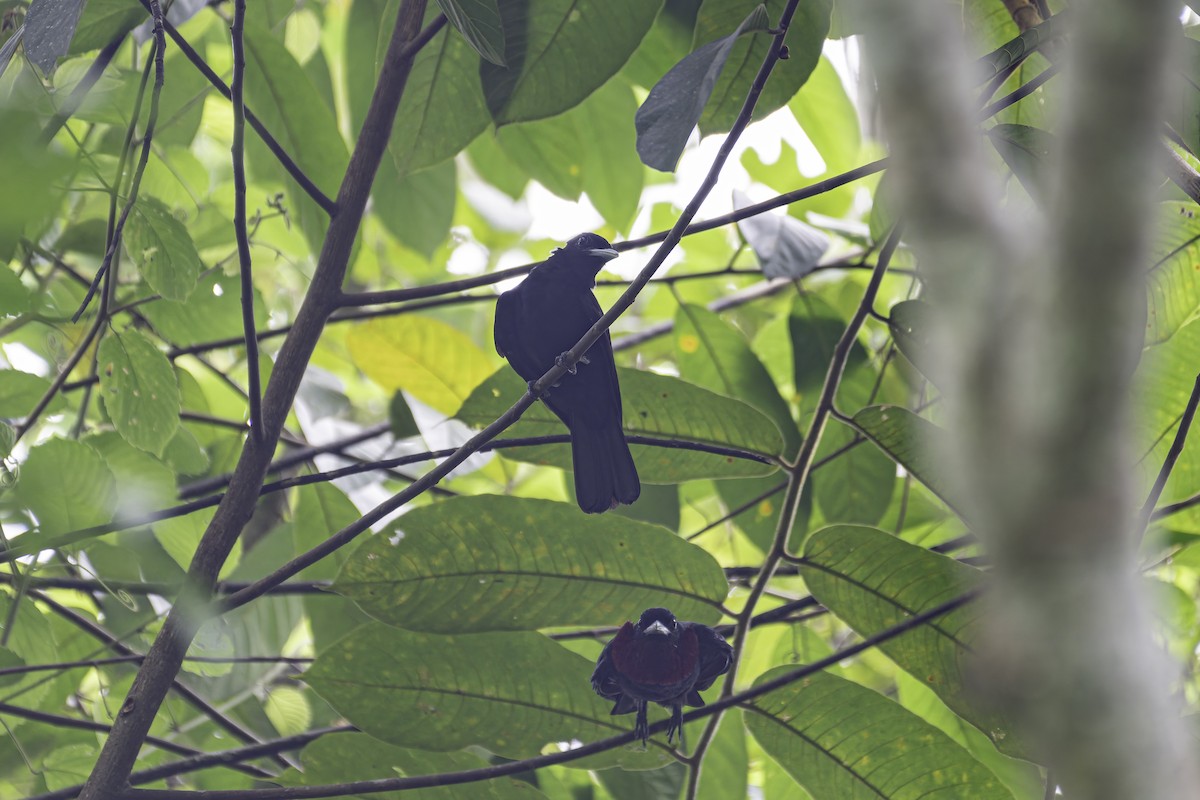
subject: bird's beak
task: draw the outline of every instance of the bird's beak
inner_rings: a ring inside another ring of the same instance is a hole
[[[585,251],[588,255],[608,261],[617,258],[619,254],[615,249],[609,248],[595,248]]]
[[[649,634],[669,635],[670,633],[669,629],[659,621],[655,621],[645,629],[644,633]]]

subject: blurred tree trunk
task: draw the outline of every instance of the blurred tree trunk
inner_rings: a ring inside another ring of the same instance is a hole
[[[1058,149],[1046,175],[1049,192],[1037,210],[1006,200],[986,140],[979,132],[967,50],[956,16],[931,3],[860,3],[908,232],[938,314],[931,357],[939,360],[953,434],[951,461],[969,505],[967,516],[995,562],[988,604],[987,644],[979,655],[976,674],[994,702],[1004,703],[1069,798],[1176,798],[1200,796],[1192,750],[1171,693],[1173,673],[1151,636],[1149,606],[1139,579],[1136,549],[1141,537],[1131,479],[1131,375],[1142,343],[1145,309],[1144,286],[1152,190],[1159,180],[1155,160],[1177,4],[1163,0],[1092,0],[1073,7],[1068,48],[1058,52],[1068,97],[1064,118],[1054,121]]]

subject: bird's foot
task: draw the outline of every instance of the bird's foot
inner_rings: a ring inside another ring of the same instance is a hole
[[[634,732],[636,737],[640,737],[644,749],[647,745],[649,736],[647,714],[647,707],[645,701],[639,701],[638,706]]]
[[[686,745],[684,739],[684,734],[682,716],[682,705],[675,705],[672,710],[670,725],[667,732],[667,740],[668,744],[672,743],[673,736],[677,734],[680,749],[686,752]]]
[[[577,364],[573,363],[567,364],[569,360],[569,350],[558,355],[555,360],[556,366],[562,367],[565,366],[568,373],[569,374],[573,375],[577,373]],[[578,360],[583,363],[587,363],[583,357]]]

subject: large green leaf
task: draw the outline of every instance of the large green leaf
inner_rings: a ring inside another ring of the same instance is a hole
[[[84,8],[69,49],[69,54],[77,54],[102,47],[118,36],[124,35],[149,18],[148,12],[139,3],[131,3],[126,0],[88,0]]]
[[[944,441],[949,434],[934,424],[901,407],[895,406],[875,406],[862,409],[852,419],[869,439],[909,474],[916,478],[952,508],[961,513],[962,505],[954,500],[951,481],[945,473],[944,464],[936,455],[947,451],[948,443]]]
[[[754,119],[761,119],[785,104],[804,84],[818,63],[829,27],[832,0],[802,0],[791,22],[786,42],[790,58],[776,62],[771,77],[755,106]],[[743,38],[736,43],[718,80],[699,123],[703,134],[729,131],[741,110],[748,90],[758,72],[771,45],[770,37]],[[694,37],[694,45],[701,45],[728,34],[759,4],[759,0],[705,0],[698,15]],[[767,0],[766,5],[771,25],[777,24],[788,0]]]
[[[533,632],[482,633],[452,636],[411,632],[377,623],[357,629],[320,654],[303,678],[340,713],[365,732],[394,745],[443,751],[478,745],[505,757],[522,758],[538,754],[547,743],[577,740],[584,743],[628,731],[633,726],[629,718],[609,716],[610,704],[593,694],[588,683],[594,663]],[[670,760],[665,750],[653,746],[646,751],[619,749],[588,760],[592,766],[621,765],[640,768],[659,766]]]
[[[97,364],[101,393],[107,410],[120,434],[132,445],[160,457],[179,427],[180,395],[174,372],[168,359],[146,336],[134,328],[117,335],[106,337],[99,347]]]
[[[783,445],[777,426],[759,412],[742,402],[721,396],[678,379],[638,370],[618,368],[626,433],[735,448],[765,455],[778,455]],[[673,483],[702,478],[743,477],[772,473],[777,468],[757,461],[727,455],[635,444],[631,447],[642,481],[654,483]],[[521,397],[527,385],[506,365],[477,387],[454,416],[478,428],[491,423]],[[566,427],[542,404],[534,404],[506,434],[507,438],[566,434]],[[504,454],[511,459],[569,469],[572,461],[568,444],[504,449]]]
[[[269,130],[303,171],[327,197],[335,197],[348,161],[348,154],[332,111],[323,101],[307,75],[281,41],[263,28],[248,22],[244,38],[247,63],[245,99]],[[285,185],[293,207],[297,209],[301,230],[314,253],[321,249],[329,216],[289,177]],[[274,164],[273,158],[255,144],[255,163]],[[257,143],[256,137],[248,137],[248,143]]]
[[[990,771],[940,731],[896,703],[867,688],[825,672],[819,672],[754,700],[745,712],[746,725],[759,744],[814,797],[847,800],[918,800],[931,797],[967,797],[977,800],[1011,800],[1012,794]],[[756,685],[778,678],[795,668],[783,666],[762,675]]]
[[[491,120],[479,82],[480,56],[456,31],[448,29],[442,31],[423,47],[414,60],[405,88],[389,144],[389,150],[400,173],[404,174],[437,164],[457,154],[488,126]],[[376,59],[381,64],[392,29],[399,0],[390,0],[379,30],[379,42]],[[439,13],[435,4],[429,4],[424,24],[428,24]]]
[[[434,167],[405,175],[397,171],[394,162],[389,159],[381,163],[373,188],[374,211],[384,227],[404,245],[430,260],[449,235],[457,196],[456,169],[453,161],[447,161]]]
[[[661,6],[661,0],[530,0],[505,3],[502,12],[507,68],[483,61],[479,73],[490,114],[498,126],[552,116],[575,106],[603,84],[625,64],[651,26]]]
[[[504,58],[505,40],[497,0],[438,0],[438,4],[449,20],[459,32],[483,58],[500,66],[505,66]]]
[[[813,596],[862,636],[870,637],[951,600],[981,585],[979,571],[875,529],[861,526],[837,525],[813,533],[805,543],[801,573]],[[880,649],[905,670],[933,690],[950,708],[985,732],[1003,753],[1022,754],[1021,746],[1000,714],[981,711],[968,697],[963,671],[975,632],[976,608],[967,604],[915,630],[880,645]]]
[[[663,528],[612,515],[584,516],[570,504],[492,495],[452,498],[408,512],[385,531],[369,537],[342,568],[333,589],[351,598],[376,619],[407,629],[443,633],[535,629],[553,626],[615,624],[636,618],[646,607],[669,606],[679,618],[714,624],[728,589],[723,571],[711,555]]]
[[[1191,203],[1163,203],[1158,208],[1158,233],[1154,245],[1152,267],[1147,280],[1147,315],[1146,344],[1153,344],[1165,341],[1200,314],[1200,269],[1196,268],[1200,260],[1200,222]]]
[[[362,733],[345,733],[334,736],[325,736],[307,745],[300,755],[305,771],[290,770],[280,777],[279,782],[288,785],[314,786],[364,780],[379,779],[463,771],[488,766],[479,754],[464,752],[438,752],[397,747]],[[367,796],[376,800],[510,800],[532,800],[544,796],[529,783],[514,777],[504,777],[491,781],[395,792],[373,793]]]
[[[181,346],[243,335],[240,299],[240,285],[238,277],[216,272],[201,279],[196,289],[186,302],[160,301],[146,304],[139,309],[150,321],[156,331],[174,344]],[[255,326],[260,331],[267,323],[267,316],[261,295],[255,290],[254,304]]]
[[[17,370],[7,369],[0,371],[0,417],[13,418],[20,418],[30,413],[39,400],[50,387],[50,382],[47,378]],[[64,408],[65,402],[61,393],[56,393],[45,410],[48,413],[58,413]]]
[[[403,316],[375,319],[355,327],[347,337],[348,348],[356,366],[382,387],[392,391],[403,389],[435,409],[447,413],[459,407],[477,385],[492,373],[494,359],[477,346],[471,338],[448,324],[433,318],[409,313]]]
[[[681,376],[691,382],[719,393],[748,403],[769,416],[783,434],[786,452],[793,455],[799,447],[801,437],[786,401],[782,398],[770,375],[754,353],[744,335],[720,316],[701,306],[683,303],[675,316],[674,336],[676,357]]]
[[[21,468],[16,489],[19,497],[38,519],[40,535],[49,537],[108,521],[115,507],[116,489],[113,474],[97,452],[87,445],[67,439],[52,438],[33,447]],[[15,541],[20,546],[22,539]]]

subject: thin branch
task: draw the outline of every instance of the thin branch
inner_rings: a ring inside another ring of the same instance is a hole
[[[329,797],[458,785],[483,781],[575,761],[632,743],[640,737],[630,731],[568,750],[492,766],[450,773],[359,781],[321,786],[285,787],[258,790],[218,791],[186,791],[127,789],[117,794],[114,800],[310,800]],[[715,700],[704,707],[684,714],[684,723],[693,722],[756,699],[837,664],[841,661],[887,642],[943,616],[975,600],[978,592],[962,595],[817,661],[790,671],[772,680],[738,693]],[[664,732],[671,721],[662,720],[649,726],[651,733]],[[56,797],[44,796],[32,800],[61,800]]]
[[[53,115],[40,135],[39,143],[44,145],[49,143],[61,128],[79,108],[86,97],[106,69],[124,41],[127,34],[123,33],[110,41],[99,53],[85,74],[72,90],[64,103]]]
[[[744,207],[733,212],[688,225],[678,234],[674,228],[634,239],[614,243],[612,247],[620,253],[665,242],[669,237],[678,238],[719,228],[762,213],[822,194],[882,171],[887,165],[887,159],[880,159],[855,169],[791,192],[785,193],[763,202]],[[342,306],[361,306],[400,302],[460,292],[492,284],[528,273],[538,262],[489,273],[427,286],[369,292],[347,293],[343,299]]]
[[[163,14],[159,0],[147,0],[152,17],[154,43],[152,50],[154,65],[154,82],[151,94],[150,109],[142,139],[142,147],[137,166],[134,171],[125,205],[114,229],[102,262],[82,302],[72,318],[73,322],[78,320],[89,304],[101,280],[110,267],[120,246],[125,225],[136,201],[144,172],[148,163],[153,135],[157,121],[164,78],[165,41],[163,29]]]
[[[136,664],[144,661],[144,656],[139,654],[95,659],[86,659],[64,662],[27,665],[16,667],[0,668],[0,676],[19,675],[48,671],[60,671],[83,668],[95,668],[117,664]],[[249,664],[305,664],[313,662],[312,658],[277,656],[248,656],[210,657],[188,656],[184,661],[199,663],[230,664],[244,663]]]
[[[231,29],[233,68],[230,97],[233,108],[233,130],[231,151],[235,204],[233,220],[239,260],[240,300],[248,378],[248,392],[251,436],[262,439],[262,418],[259,355],[255,334],[254,295],[246,203],[247,185],[244,158],[245,134],[245,118],[244,89],[246,64],[244,43],[246,0],[234,0],[234,17]]]
[[[194,708],[211,719],[216,725],[241,741],[250,744],[261,743],[261,739],[215,707],[198,693],[173,675],[169,687]],[[60,616],[94,638],[102,642],[111,649],[121,655],[138,655],[143,658],[106,629],[72,609],[64,606],[42,593],[31,591],[29,595]],[[287,761],[279,759],[280,766],[285,767],[291,766]]]
[[[787,553],[787,544],[798,514],[801,496],[812,470],[816,452],[829,418],[833,412],[837,391],[860,330],[868,317],[891,259],[900,241],[900,227],[895,226],[884,242],[874,271],[855,312],[835,346],[821,392],[795,464],[788,469],[790,474],[773,540],[760,572],[753,584],[737,619],[734,636],[738,644],[733,651],[733,660],[722,689],[722,698],[733,695],[746,639],[757,603],[761,598],[779,563]],[[695,772],[715,734],[721,718],[718,714],[707,725],[693,755]],[[690,777],[688,795],[693,800],[699,782]]]
[[[215,766],[231,765],[253,759],[302,748],[310,742],[329,734],[358,731],[352,725],[340,725],[316,729],[254,745],[220,751],[205,753],[132,773],[129,782],[132,787]],[[31,797],[26,800],[68,800],[79,795],[85,785],[80,784]]]
[[[89,731],[107,734],[112,726],[89,720],[53,714],[0,702],[0,714],[26,719],[60,728]],[[147,736],[144,742],[164,751],[183,756],[194,756],[203,755],[204,751],[154,736]],[[273,778],[272,773],[254,766],[239,764],[228,764],[230,768],[258,778]]]
[[[332,216],[336,210],[336,203],[321,191],[272,135],[258,117],[250,109],[246,107],[246,120],[282,166],[312,200],[328,214]],[[223,97],[230,99],[232,94],[230,87],[209,67],[207,63],[169,21],[163,20],[163,28],[183,54]],[[157,5],[158,0],[139,0],[143,7],[152,13],[152,5]]]

